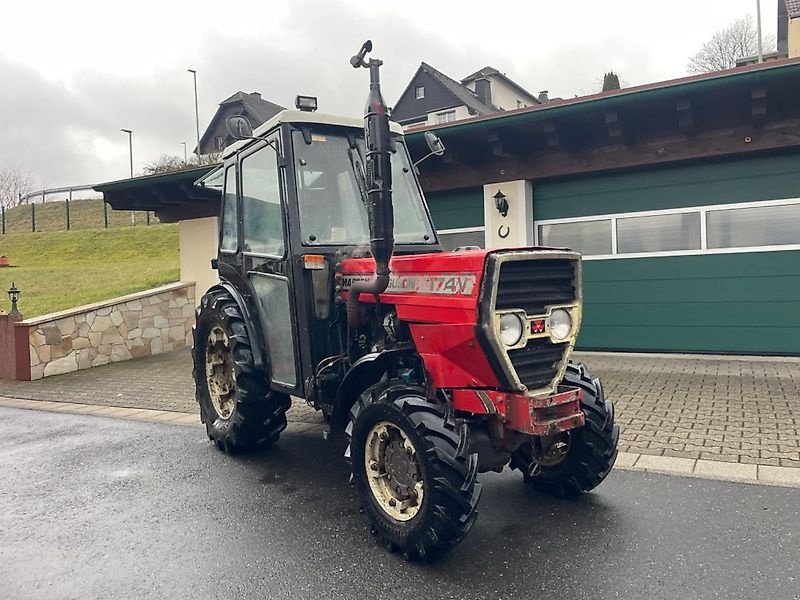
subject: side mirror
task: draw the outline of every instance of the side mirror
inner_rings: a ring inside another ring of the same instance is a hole
[[[426,131],[424,135],[427,144],[432,154],[438,156],[442,156],[445,152],[445,147],[442,141],[437,134],[432,131]]]
[[[253,137],[253,129],[248,117],[240,115],[226,117],[226,128],[229,135],[236,140],[241,140],[251,138]]]
[[[424,134],[425,140],[429,148],[430,152],[425,156],[414,163],[413,166],[416,167],[425,160],[431,156],[435,155],[438,156],[442,156],[445,152],[445,147],[442,141],[434,131],[426,131]]]

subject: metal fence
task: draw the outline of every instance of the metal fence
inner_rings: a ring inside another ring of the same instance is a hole
[[[158,220],[148,212],[118,212],[110,211],[108,205],[103,202],[102,198],[74,199],[74,194],[89,191],[96,195],[92,185],[75,186],[44,189],[21,197],[19,206],[9,209],[0,206],[0,234],[23,232],[29,232],[114,227],[142,225],[148,225]],[[48,200],[54,196],[59,200]]]

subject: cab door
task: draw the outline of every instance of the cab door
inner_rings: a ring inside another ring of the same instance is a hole
[[[286,221],[286,211],[281,173],[278,136],[267,140],[270,144],[257,144],[240,155],[238,160],[239,184],[239,236],[243,271],[257,305],[269,361],[269,375],[273,386],[288,392],[298,390],[298,357],[296,316],[293,301],[293,287]]]

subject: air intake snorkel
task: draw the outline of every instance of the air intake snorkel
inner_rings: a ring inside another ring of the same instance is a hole
[[[384,63],[378,59],[365,60],[366,54],[372,50],[372,43],[369,39],[362,46],[358,53],[349,60],[354,68],[364,67],[370,70],[370,89],[365,109],[364,126],[367,196],[364,200],[367,208],[370,234],[370,250],[376,264],[375,276],[372,280],[355,282],[350,289],[347,304],[348,325],[352,328],[359,328],[361,321],[359,306],[360,293],[381,294],[389,284],[390,272],[389,263],[393,253],[394,242],[393,233],[394,228],[392,198],[391,153],[391,141],[387,109],[380,90],[379,67]]]

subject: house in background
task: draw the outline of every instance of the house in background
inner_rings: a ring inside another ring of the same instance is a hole
[[[246,93],[239,91],[220,103],[216,112],[200,140],[200,154],[204,156],[221,152],[226,146],[234,141],[227,133],[226,124],[227,117],[237,115],[246,116],[252,124],[254,129],[262,124],[284,109],[284,107],[263,99],[259,92]]]
[[[445,124],[452,121],[540,104],[547,100],[545,91],[537,98],[493,67],[487,66],[458,82],[423,61],[392,110],[392,118],[405,126]]]
[[[539,96],[535,97],[521,86],[493,67],[488,66],[462,79],[461,84],[468,88],[487,103],[493,105],[502,111],[517,109],[542,103],[547,101],[547,91],[540,92]]]

